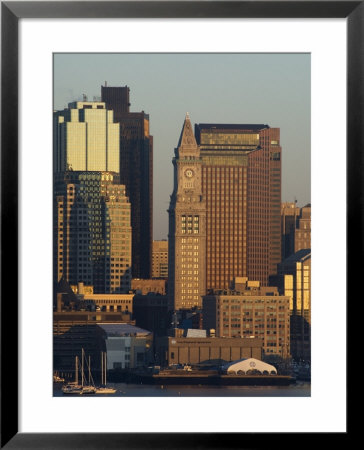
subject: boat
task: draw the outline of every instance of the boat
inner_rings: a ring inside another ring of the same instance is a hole
[[[67,384],[62,386],[62,390],[63,394],[72,395],[80,395],[82,391],[83,386],[78,383],[78,356],[76,356],[75,359],[75,382],[71,383],[67,383]]]
[[[62,389],[63,394],[74,395],[88,395],[96,393],[96,387],[91,382],[92,376],[91,378],[90,367],[89,365],[89,384],[85,384],[84,363],[84,351],[82,348],[81,378],[81,384],[78,383],[78,356],[76,356],[75,361],[75,383],[69,383],[63,386]]]
[[[106,358],[106,352],[101,352],[101,374],[102,378],[101,382],[102,386],[98,387],[96,387],[96,394],[114,394],[116,391],[116,389],[112,388],[106,386],[107,363]]]
[[[56,373],[53,376],[53,381],[57,383],[59,382],[63,382],[62,383],[66,380],[65,379],[61,377]]]

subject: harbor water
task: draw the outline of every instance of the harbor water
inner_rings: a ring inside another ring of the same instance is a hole
[[[98,398],[103,396],[112,397],[310,397],[311,393],[311,383],[304,381],[299,381],[288,386],[229,386],[199,385],[158,385],[142,384],[120,383],[108,383],[108,387],[116,388],[116,394],[106,395],[99,394],[94,397]],[[62,392],[60,383],[54,383],[54,396],[57,397],[61,396],[67,398]],[[77,397],[91,397],[81,395]]]

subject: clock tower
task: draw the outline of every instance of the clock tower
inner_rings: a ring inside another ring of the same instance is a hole
[[[168,293],[171,302],[175,310],[190,309],[196,306],[201,308],[202,302],[202,296],[206,294],[206,272],[205,268],[206,254],[206,203],[202,194],[202,164],[199,147],[196,142],[188,113],[187,112],[173,162],[174,170],[174,188],[171,196],[169,210],[169,260]]]

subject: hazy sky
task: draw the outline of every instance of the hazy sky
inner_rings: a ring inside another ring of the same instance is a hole
[[[154,139],[154,208],[153,239],[166,239],[168,231],[168,207],[173,185],[173,171],[172,160],[186,112],[190,113],[191,123],[258,123],[280,128],[282,152],[282,201],[293,201],[296,197],[299,207],[311,202],[310,151],[311,96],[310,91],[310,54],[146,54],[135,54],[55,54],[54,59],[54,109],[64,109],[70,101],[81,100],[85,93],[90,101],[101,96],[101,87],[106,81],[108,86],[130,86],[131,112],[145,111],[150,117],[150,133]]]

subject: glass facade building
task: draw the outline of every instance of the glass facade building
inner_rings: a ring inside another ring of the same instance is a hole
[[[114,122],[113,111],[106,109],[105,103],[99,102],[71,102],[66,110],[54,112],[54,141],[53,145],[54,151],[54,172],[57,173],[70,170],[77,171],[108,171],[119,172],[119,124]]]
[[[54,196],[55,200],[54,211],[54,280],[58,281],[62,278],[72,285],[82,282],[86,285],[93,285],[95,293],[124,293],[129,292],[131,279],[131,243],[130,204],[125,193],[125,186],[118,184],[118,175],[114,172],[94,172],[70,171],[55,175]]]

